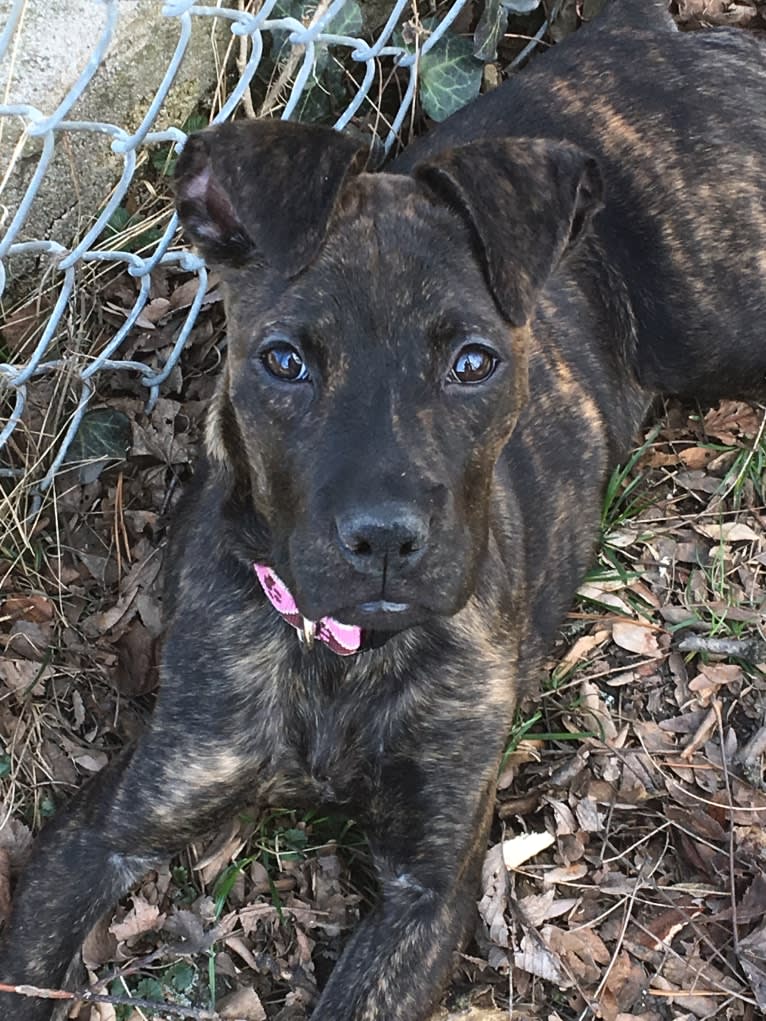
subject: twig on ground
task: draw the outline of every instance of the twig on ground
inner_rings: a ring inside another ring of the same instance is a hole
[[[744,659],[751,662],[759,662],[766,659],[766,642],[757,638],[746,639],[730,638],[715,638],[702,635],[687,635],[678,645],[679,651],[701,652]]]
[[[735,853],[735,830],[734,815],[732,811],[728,821],[729,837],[729,868],[730,896],[732,920],[732,929],[735,953],[739,954],[739,935],[736,884]],[[720,745],[722,769],[728,804],[729,809],[733,809],[734,805],[726,753],[726,739],[720,702],[715,698],[712,708],[715,712]]]
[[[754,663],[766,661],[766,643],[759,639],[715,638],[702,635],[688,634],[679,641],[677,647],[681,652],[705,652],[710,654],[740,658]]]
[[[64,1001],[81,1001],[85,1003],[102,1003],[117,1006],[128,1006],[158,1013],[171,1014],[183,1018],[189,1018],[195,1021],[222,1021],[221,1016],[218,1012],[205,1009],[166,1003],[160,1003],[130,996],[115,996],[95,993],[85,989],[76,993],[63,990],[48,989],[25,984],[15,985],[0,983],[0,992],[22,996]]]

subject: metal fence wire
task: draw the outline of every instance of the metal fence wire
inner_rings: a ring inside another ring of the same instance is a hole
[[[254,79],[264,55],[276,39],[292,48],[294,74],[289,82],[282,118],[293,117],[310,85],[319,55],[328,52],[360,65],[360,83],[334,126],[343,130],[362,107],[375,81],[380,58],[387,58],[403,72],[406,84],[400,104],[380,141],[386,151],[391,148],[411,108],[417,85],[417,64],[449,28],[467,0],[456,0],[434,22],[418,53],[404,47],[397,30],[407,18],[412,0],[391,0],[389,16],[373,41],[329,32],[348,0],[324,0],[305,21],[277,15],[285,9],[277,0],[266,0],[252,12],[227,6],[200,6],[188,0],[171,0],[162,5],[161,16],[173,22],[178,41],[167,57],[167,70],[136,131],[130,132],[116,123],[69,119],[74,107],[89,89],[99,88],[95,75],[113,46],[118,25],[130,5],[126,0],[92,0],[94,35],[89,59],[53,113],[45,115],[37,106],[23,102],[0,104],[0,138],[4,127],[22,125],[22,140],[36,139],[40,154],[27,186],[15,208],[0,207],[0,224],[7,224],[0,245],[0,297],[6,288],[8,260],[16,256],[34,257],[43,266],[56,298],[31,352],[23,363],[0,363],[0,399],[11,412],[0,425],[0,476],[19,479],[26,473],[9,459],[8,441],[23,421],[32,388],[50,373],[68,373],[75,382],[76,405],[42,475],[31,491],[37,505],[62,465],[95,391],[99,375],[109,371],[135,373],[148,391],[146,410],[150,410],[178,361],[201,308],[208,284],[204,261],[187,251],[172,250],[178,222],[174,215],[152,248],[139,255],[120,247],[108,247],[108,224],[128,194],[142,148],[165,142],[180,152],[187,136],[179,127],[157,130],[158,116],[184,59],[191,38],[194,19],[223,19],[232,35],[249,39],[249,55],[242,71],[213,122],[231,119]],[[27,240],[28,226],[55,152],[67,134],[97,133],[111,138],[111,151],[123,161],[121,175],[108,200],[90,225],[75,239],[49,237]],[[66,351],[66,318],[78,293],[78,281],[86,264],[121,264],[139,283],[136,300],[122,323],[95,356],[85,361],[81,354]],[[162,263],[197,274],[198,288],[168,359],[157,371],[121,355],[121,347],[149,300],[152,270]],[[8,7],[5,24],[0,26],[0,65],[13,49],[28,0],[13,0]],[[15,171],[12,166],[0,169],[0,185]]]

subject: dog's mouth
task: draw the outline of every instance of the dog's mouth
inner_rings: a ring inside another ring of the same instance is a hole
[[[344,607],[315,621],[310,620],[302,615],[293,596],[285,582],[270,567],[256,563],[254,569],[265,594],[272,605],[296,631],[300,640],[311,647],[316,641],[325,644],[339,655],[351,655],[364,649],[379,646],[389,637],[405,628],[423,621],[427,615],[425,609],[409,603],[383,599],[363,602],[354,606]]]
[[[342,608],[332,615],[340,620],[351,622],[366,631],[371,630],[386,632],[396,632],[424,621],[429,614],[425,608],[414,604],[380,599]]]
[[[392,602],[385,600],[379,600],[371,602],[366,602],[359,605],[358,608],[363,614],[378,614],[382,613],[389,614],[403,614],[409,612],[411,608],[409,603]]]

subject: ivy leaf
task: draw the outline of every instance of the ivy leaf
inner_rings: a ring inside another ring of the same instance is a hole
[[[486,62],[494,61],[497,57],[497,47],[507,25],[509,10],[502,0],[486,0],[482,14],[474,34],[474,56],[479,60]]]
[[[353,36],[359,35],[363,29],[364,19],[361,8],[355,0],[347,0],[341,9],[324,29],[327,34]]]
[[[80,464],[79,477],[80,484],[87,484],[97,479],[111,461],[122,461],[131,446],[132,432],[129,417],[122,412],[109,407],[86,412],[69,448],[66,460],[70,463]]]
[[[473,56],[473,45],[470,40],[455,36],[449,36],[439,41],[433,48],[421,58],[419,67],[420,75],[419,87],[422,106],[427,115],[436,121],[442,121],[465,105],[479,94],[482,77],[482,64]]]
[[[531,13],[540,6],[541,0],[485,0],[484,8],[474,34],[474,54],[477,59],[487,62],[496,60],[498,44],[506,29],[509,15],[523,15]]]
[[[188,993],[192,988],[196,979],[196,970],[188,961],[179,961],[168,970],[165,974],[165,980],[169,979],[177,992],[181,994]]]

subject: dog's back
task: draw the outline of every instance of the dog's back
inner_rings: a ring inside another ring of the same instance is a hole
[[[536,679],[545,650],[586,570],[598,532],[603,488],[657,389],[722,393],[761,388],[764,374],[766,99],[763,51],[751,39],[723,32],[689,38],[674,33],[652,0],[643,32],[638,1],[633,0],[431,135],[393,166],[400,173],[420,162],[414,177],[361,174],[356,143],[328,129],[259,121],[220,125],[190,139],[176,166],[177,204],[187,235],[221,272],[227,297],[228,357],[209,413],[205,468],[176,528],[160,700],[141,743],[48,823],[17,892],[0,960],[2,982],[58,986],[88,927],[144,869],[246,802],[341,806],[367,830],[382,894],[350,939],[315,1008],[314,1021],[425,1021],[449,977],[454,949],[468,930],[492,814],[492,799],[518,692]],[[47,1002],[0,995],[0,1015],[23,1021],[49,1021]]]
[[[635,318],[635,368],[646,389],[699,396],[726,391],[742,395],[762,393],[766,371],[766,190],[766,48],[754,35],[727,29],[688,34],[672,31],[656,8],[645,11],[645,29],[636,30],[642,15],[633,3],[622,3],[591,28],[568,39],[477,104],[471,105],[407,150],[390,169],[405,172],[420,160],[455,144],[502,134],[572,141],[597,157],[605,179],[605,208],[595,219],[596,235],[618,277],[627,282],[630,311]],[[736,341],[737,366],[727,356]]]

